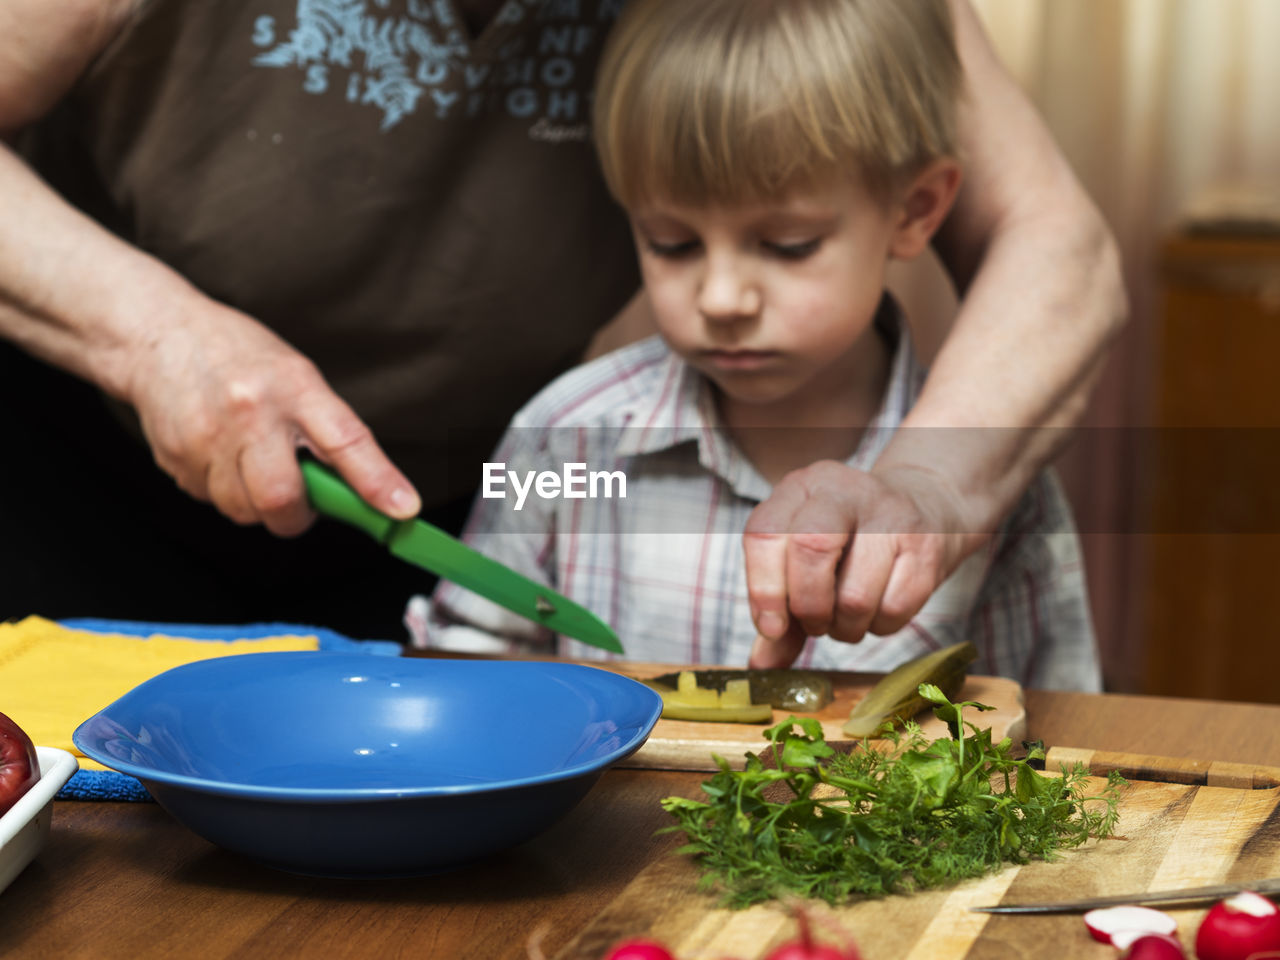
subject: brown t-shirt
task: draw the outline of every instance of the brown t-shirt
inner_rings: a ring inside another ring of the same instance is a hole
[[[56,189],[118,234],[172,266],[209,295],[259,318],[313,360],[432,503],[463,495],[478,483],[481,464],[517,406],[579,357],[591,334],[618,310],[639,284],[629,232],[600,179],[589,136],[591,89],[601,46],[623,0],[508,0],[476,39],[471,37],[454,0],[152,0],[52,115],[24,134],[23,152]]]

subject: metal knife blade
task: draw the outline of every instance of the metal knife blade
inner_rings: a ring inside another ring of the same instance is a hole
[[[337,474],[312,459],[299,461],[310,502],[317,512],[362,529],[399,558],[430,571],[550,629],[619,655],[624,650],[614,631],[590,611],[575,602],[484,555],[422,519],[398,521],[384,515],[362,500]]]
[[[1072,900],[970,907],[971,911],[995,914],[1030,914],[1080,912],[1102,907],[1130,905],[1169,904],[1194,905],[1200,903],[1210,903],[1246,890],[1266,895],[1280,894],[1280,878],[1269,878],[1245,883],[1224,884],[1077,899]]]

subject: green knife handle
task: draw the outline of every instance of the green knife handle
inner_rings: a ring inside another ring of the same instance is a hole
[[[367,503],[335,473],[314,460],[301,459],[300,466],[309,500],[312,506],[317,512],[342,521],[364,531],[380,543],[385,543],[397,522],[373,508]]]

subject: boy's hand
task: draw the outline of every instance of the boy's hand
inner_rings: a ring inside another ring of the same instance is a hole
[[[749,518],[744,538],[747,581],[753,617],[760,634],[750,659],[751,668],[788,667],[800,653],[807,636],[829,635],[843,642],[857,642],[868,632],[883,635],[902,629],[967,554],[987,537],[965,529],[957,495],[939,475],[922,468],[899,466],[870,474],[833,461],[822,461],[787,475]]]

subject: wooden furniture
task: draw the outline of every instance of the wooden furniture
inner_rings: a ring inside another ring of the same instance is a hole
[[[343,958],[426,957],[523,960],[530,933],[544,928],[543,950],[548,958],[597,960],[603,953],[583,937],[621,896],[645,899],[632,880],[655,865],[681,863],[671,853],[680,841],[671,835],[654,836],[667,820],[657,801],[671,794],[697,795],[702,773],[619,770],[607,773],[581,806],[545,835],[505,855],[454,873],[414,880],[352,882],[297,878],[262,868],[216,849],[180,826],[154,804],[57,803],[50,845],[0,897],[0,953],[11,960],[149,958]],[[1231,762],[1280,766],[1280,707],[1114,695],[1100,696],[1029,691],[1026,695],[1028,731],[1050,744]],[[1047,943],[1059,957],[1071,955],[1065,944],[1085,944],[1091,957],[1101,949],[1084,939],[1079,917],[1069,915],[984,921],[972,913],[977,945],[963,953],[937,952],[930,956],[1042,956]],[[652,897],[678,897],[689,911],[707,909],[689,889],[652,889]],[[1262,791],[1240,790],[1241,801],[1259,798]],[[898,898],[896,909],[905,909],[913,898]]]
[[[1146,447],[1150,525],[1142,530],[1150,542],[1146,603],[1147,636],[1143,691],[1148,693],[1258,702],[1280,702],[1280,495],[1280,236],[1182,233],[1171,237],[1164,246],[1161,267],[1162,312],[1158,332],[1156,430],[1135,432]]]

